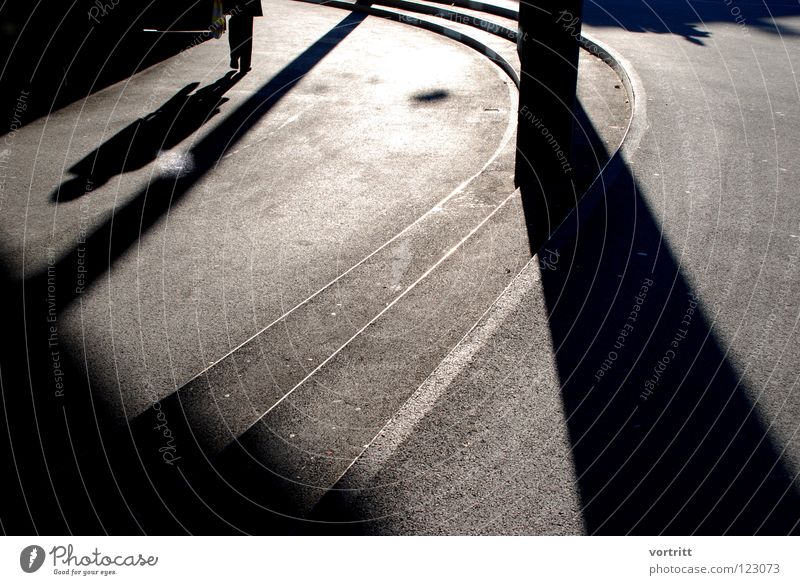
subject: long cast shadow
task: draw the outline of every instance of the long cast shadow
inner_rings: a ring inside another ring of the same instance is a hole
[[[747,392],[744,381],[728,361],[704,312],[702,291],[690,287],[629,167],[623,163],[619,174],[603,194],[605,201],[575,236],[555,236],[546,247],[560,251],[559,270],[541,270],[551,330],[587,531],[593,534],[771,534],[780,535],[797,533],[800,520],[800,499],[795,473],[785,462]]]
[[[604,189],[591,188],[587,197],[601,199],[593,214],[588,200],[562,224],[562,229],[544,243],[539,229],[548,222],[529,223],[532,246],[550,251],[539,265],[561,389],[563,405],[586,531],[591,534],[714,535],[797,534],[800,521],[800,498],[796,476],[773,441],[742,381],[728,361],[703,311],[702,293],[689,285],[626,163],[617,155],[606,173],[616,172]],[[361,516],[375,496],[369,489],[352,494],[347,490],[329,492],[318,509],[318,517],[332,524],[305,528],[335,534],[373,534],[373,527]],[[607,158],[601,140],[578,103],[576,119],[581,137],[575,136],[581,159],[574,161],[579,176]],[[546,213],[546,209],[529,204],[525,213]],[[375,509],[383,510],[379,496]]]
[[[0,341],[0,384],[2,388],[0,419],[7,428],[0,445],[3,468],[13,470],[0,506],[0,526],[8,534],[44,533],[48,534],[237,533],[236,525],[207,506],[184,479],[182,465],[191,463],[191,437],[180,443],[171,441],[164,433],[180,426],[180,419],[169,420],[167,425],[157,416],[132,430],[113,419],[103,399],[98,399],[88,376],[87,355],[61,345],[57,319],[69,304],[82,301],[80,292],[112,268],[114,261],[190,190],[193,185],[306,75],[366,17],[352,13],[295,59],[194,146],[188,153],[193,160],[192,170],[176,177],[162,176],[134,196],[79,247],[60,258],[52,257],[43,272],[23,280],[3,269],[0,284],[8,300],[1,318],[6,334]],[[180,453],[169,450],[174,443],[186,449]],[[261,525],[263,532],[273,531],[269,525]]]
[[[220,106],[229,100],[223,96],[240,79],[231,71],[215,82],[196,91],[196,82],[187,85],[154,111],[134,121],[68,169],[74,176],[59,186],[50,198],[55,201],[68,201],[86,194],[88,185],[97,190],[115,176],[140,169],[154,161],[161,153],[174,147],[190,136],[221,112]]]

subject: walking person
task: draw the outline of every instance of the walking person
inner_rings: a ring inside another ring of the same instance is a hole
[[[225,13],[230,15],[228,27],[230,50],[230,68],[238,69],[241,74],[251,70],[253,35],[253,18],[263,16],[261,0],[224,0]]]

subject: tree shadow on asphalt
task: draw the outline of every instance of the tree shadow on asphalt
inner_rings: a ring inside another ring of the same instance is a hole
[[[800,498],[794,471],[787,465],[745,383],[730,362],[705,314],[702,291],[691,288],[627,164],[618,156],[614,160],[618,174],[605,188],[589,192],[600,203],[594,215],[573,213],[546,247],[559,252],[558,266],[542,267],[541,274],[581,498],[586,529],[590,534],[699,534],[796,534],[800,520]],[[595,133],[590,123],[583,130]],[[575,223],[586,222],[578,232]]]
[[[5,333],[0,350],[1,418],[8,427],[0,446],[3,469],[15,470],[16,477],[8,483],[0,509],[0,527],[7,534],[119,534],[236,533],[238,529],[203,501],[184,477],[183,465],[197,460],[199,471],[190,473],[197,481],[213,481],[216,471],[202,453],[192,453],[193,439],[190,429],[181,435],[181,408],[178,400],[147,412],[133,426],[114,418],[109,407],[111,389],[93,389],[88,367],[90,353],[98,350],[86,339],[82,350],[75,345],[66,348],[58,330],[58,318],[69,305],[82,302],[82,291],[111,269],[115,261],[166,214],[266,114],[367,17],[356,13],[350,14],[274,76],[187,152],[193,163],[191,172],[159,176],[140,192],[135,194],[80,245],[62,257],[49,257],[46,269],[22,279],[2,266],[0,282],[8,300],[2,319]],[[217,105],[210,98],[201,109],[212,113]],[[173,417],[165,428],[162,409]],[[171,448],[180,444],[180,454]]]
[[[777,0],[767,0],[763,2],[743,3],[732,2],[729,7],[725,2],[677,3],[669,0],[645,3],[631,0],[606,2],[600,0],[586,3],[584,11],[584,23],[590,26],[623,28],[627,31],[641,33],[672,34],[680,36],[693,44],[704,46],[712,34],[703,28],[709,23],[727,23],[740,26],[745,35],[749,29],[785,36],[795,36],[800,33],[775,23],[772,18],[800,15],[800,5]]]

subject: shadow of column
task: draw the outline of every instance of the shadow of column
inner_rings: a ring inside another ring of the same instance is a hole
[[[566,229],[546,244],[560,255],[558,270],[541,270],[558,370],[587,531],[592,534],[737,534],[741,535],[798,533],[800,503],[795,472],[785,464],[780,447],[775,445],[744,380],[732,366],[704,312],[703,293],[690,285],[628,166],[620,158],[620,173],[601,196],[604,202],[590,218],[571,215],[566,223],[586,222],[575,237]]]
[[[566,423],[585,528],[589,534],[620,535],[715,535],[796,534],[800,520],[800,501],[796,473],[783,459],[783,446],[777,446],[741,376],[731,364],[704,312],[702,291],[693,289],[671,250],[632,173],[619,153],[606,169],[606,189],[591,188],[579,210],[571,213],[556,235],[541,245],[537,231],[530,234],[531,245],[548,250],[538,261]],[[420,515],[420,504],[404,498],[398,469],[412,478],[407,453],[428,449],[408,438],[383,468],[390,471],[373,485],[357,489],[343,481],[343,488],[328,492],[313,517],[320,523],[305,526],[306,533],[347,534],[375,534],[376,526],[404,531],[402,519],[391,517],[396,510],[410,509]],[[597,168],[607,161],[602,142],[579,104],[575,120],[582,133],[575,169]],[[535,324],[514,329],[514,342],[522,347],[536,348],[536,339],[526,339],[519,331],[538,331]],[[492,468],[494,484],[513,479],[519,467]],[[509,445],[525,432],[525,418],[508,425]],[[458,471],[466,476],[488,464],[470,458],[470,466]],[[475,368],[460,374],[465,379],[481,379],[480,358]],[[488,481],[486,505],[492,505],[492,481]],[[469,497],[482,502],[482,492],[474,491]],[[521,512],[510,509],[497,512],[510,515]],[[383,491],[381,481],[393,485]]]

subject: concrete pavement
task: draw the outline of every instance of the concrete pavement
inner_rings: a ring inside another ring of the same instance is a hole
[[[742,7],[745,25],[727,8],[698,1],[687,8],[612,0],[587,9],[585,29],[627,57],[641,83],[642,135],[622,149],[621,166],[594,187],[594,214],[580,211],[532,262],[524,216],[512,183],[516,98],[511,71],[516,67],[513,39],[474,20],[413,13],[408,5],[374,6],[371,14],[285,1],[272,3],[270,17],[257,21],[255,71],[239,80],[226,75],[226,41],[208,42],[17,131],[5,155],[10,162],[0,244],[11,291],[25,278],[25,306],[11,329],[28,340],[5,355],[4,388],[14,363],[32,390],[35,420],[12,419],[16,445],[45,441],[21,468],[21,483],[33,506],[19,506],[3,524],[56,532],[342,532],[408,534],[786,533],[797,529],[797,302],[797,204],[792,180],[799,95],[793,79],[796,8],[779,3]],[[627,92],[606,65],[584,54],[578,90],[588,121],[583,140],[615,151],[628,122]],[[74,177],[94,156],[125,171],[76,190]],[[458,12],[513,28],[507,16],[482,16],[475,5]]]
[[[584,29],[625,55],[641,80],[645,130],[637,146],[623,147],[623,171],[599,192],[595,213],[547,243],[555,261],[531,263],[471,334],[448,356],[342,479],[317,513],[358,533],[717,534],[784,534],[798,531],[798,337],[798,202],[795,175],[800,101],[796,82],[798,9],[789,3],[646,3],[611,0],[586,6]]]

